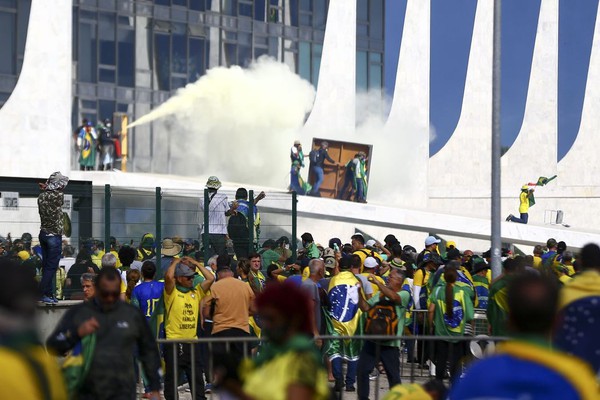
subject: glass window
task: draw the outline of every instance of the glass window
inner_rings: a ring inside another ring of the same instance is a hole
[[[28,24],[31,4],[31,0],[20,0],[18,4],[18,31],[17,38],[18,40],[17,47],[19,54],[23,54],[27,35]],[[73,26],[77,26],[74,23]]]
[[[315,87],[317,87],[319,78],[320,66],[322,54],[322,50],[323,46],[320,44],[313,44],[312,48],[313,52],[312,61],[312,82]]]
[[[205,11],[206,9],[205,3],[204,0],[189,0],[189,7],[191,10],[200,11]]]
[[[312,7],[312,0],[300,0],[300,9],[301,11],[305,11],[312,12],[313,8]]]
[[[117,111],[120,112],[125,113],[129,113],[129,105],[127,104],[117,104]]]
[[[88,100],[82,99],[81,102],[81,107],[84,109],[90,109],[95,111],[96,109],[97,103],[96,105],[96,100]]]
[[[170,0],[154,0],[155,4],[159,5],[163,5],[167,6],[170,5]]]
[[[248,1],[239,0],[238,7],[238,16],[251,17],[249,18],[253,17],[253,13],[252,2]]]
[[[134,31],[127,29],[119,29],[118,34],[118,85],[129,87],[134,87],[135,56],[134,35]]]
[[[380,53],[371,52],[370,54],[369,52],[369,59],[371,63],[381,63],[382,61],[382,54]]]
[[[116,54],[115,31],[115,13],[99,13],[98,18],[98,29],[100,52],[100,64],[111,65],[116,65]]]
[[[95,83],[97,78],[96,73],[97,62],[96,59],[96,25],[80,22],[79,27],[78,65],[79,73],[79,81]]]
[[[357,26],[357,35],[361,37],[368,37],[368,25],[366,24],[358,23]]]
[[[297,27],[299,22],[299,13],[298,0],[289,0],[289,9],[287,13],[290,17],[290,20],[285,20],[284,24],[288,25],[295,26]]]
[[[225,59],[223,64],[227,66],[236,65],[237,65],[237,45],[232,43],[225,43],[224,46],[224,55]]]
[[[171,80],[171,90],[174,90],[183,87],[188,83],[187,78],[181,77],[172,77]]]
[[[357,51],[356,56],[356,83],[357,91],[365,91],[368,89],[367,76],[368,65],[367,64],[367,53],[364,51]]]
[[[268,55],[269,53],[268,49],[266,48],[255,47],[254,50],[254,58],[257,59],[262,56],[264,55]]]
[[[304,79],[311,81],[311,44],[307,42],[299,42],[298,65],[298,74]]]
[[[265,11],[266,9],[266,0],[255,0],[254,3],[254,18],[259,21],[265,21],[266,15]]]
[[[100,100],[98,102],[98,111],[99,115],[102,120],[106,118],[112,119],[114,113],[116,108],[116,101]]]
[[[245,67],[249,65],[252,60],[252,47],[250,46],[243,45],[239,44],[238,47],[238,55],[237,62],[238,60],[238,65]]]
[[[189,38],[189,47],[188,70],[188,80],[191,82],[196,81],[200,76],[204,75],[205,71],[205,40],[198,38]]]
[[[324,30],[326,25],[327,11],[327,0],[314,0],[313,23],[315,28],[318,29]]]
[[[17,0],[0,0],[0,7],[12,8],[16,8],[16,6]]]
[[[100,82],[111,83],[115,83],[115,69],[99,68],[99,80]]]
[[[379,64],[371,64],[369,67],[369,90],[373,89],[377,90],[382,88],[382,66]]]
[[[222,0],[222,6],[221,10],[222,14],[227,15],[235,16],[237,12],[237,0]]]
[[[299,22],[301,26],[312,26],[312,14],[306,13],[302,13],[301,11],[300,15]]]
[[[0,38],[3,38],[0,41],[0,73],[12,75],[16,74],[15,66],[16,52],[15,44],[16,40],[15,35],[16,30],[15,27],[15,20],[16,16],[14,13],[0,12]]]
[[[383,39],[383,0],[370,0],[369,18],[369,24],[370,30],[369,34],[371,38],[379,39]]]
[[[170,37],[167,35],[155,33],[155,49],[154,54],[155,62],[155,73],[159,90],[170,90]]]
[[[275,37],[269,37],[269,55],[274,58],[278,60],[280,60],[280,49],[279,38]]]
[[[186,7],[188,6],[187,1],[188,0],[172,0],[172,5],[174,5]]]
[[[172,49],[171,70],[172,72],[181,73],[187,73],[186,67],[187,65],[187,35],[173,34],[172,37]]]
[[[357,20],[360,21],[368,21],[368,5],[369,7],[368,1],[370,0],[358,0],[357,3]]]

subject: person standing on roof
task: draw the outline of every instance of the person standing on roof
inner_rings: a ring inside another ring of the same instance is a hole
[[[518,223],[527,224],[528,222],[528,212],[531,205],[532,205],[530,200],[533,199],[533,194],[535,187],[527,185],[522,185],[521,192],[519,197],[520,201],[520,205],[519,208],[520,218],[515,217],[512,213],[506,219],[507,222],[514,222]]]
[[[299,163],[300,167],[304,167],[305,166],[304,159],[306,157],[303,152],[301,143],[299,140],[295,140],[290,152],[290,156],[292,164],[296,161]]]
[[[329,156],[328,151],[328,142],[322,141],[319,150],[312,150],[309,155],[310,163],[310,170],[314,175],[315,182],[313,186],[312,190],[310,194],[317,197],[320,197],[320,193],[319,190],[323,182],[324,177],[324,173],[323,169],[325,160],[337,166],[338,164]]]

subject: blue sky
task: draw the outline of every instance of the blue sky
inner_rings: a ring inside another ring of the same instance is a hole
[[[436,129],[437,137],[431,144],[431,155],[439,151],[450,137],[459,119],[477,0],[431,0],[431,56],[430,121]],[[561,0],[559,11],[559,44],[558,123],[559,159],[565,155],[575,139],[579,127],[598,0]],[[516,137],[522,124],[538,18],[541,0],[503,0],[502,53],[502,146],[510,146]],[[407,0],[386,0],[386,49],[385,72],[386,90],[389,96],[393,94],[398,54],[401,45],[402,29]]]

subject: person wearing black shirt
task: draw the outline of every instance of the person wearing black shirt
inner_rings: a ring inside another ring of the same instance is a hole
[[[67,274],[67,278],[65,292],[67,298],[79,300],[83,298],[83,290],[81,282],[81,276],[86,273],[90,273],[99,274],[99,268],[93,263],[89,254],[86,250],[81,250],[77,256],[75,263],[72,265]]]
[[[323,168],[325,160],[326,160],[333,164],[337,165],[337,163],[329,156],[328,151],[328,142],[322,141],[320,149],[316,150],[312,150],[310,154],[310,170],[314,175],[315,182],[311,191],[311,195],[315,196],[320,197],[319,189],[323,182],[324,177],[324,173]]]

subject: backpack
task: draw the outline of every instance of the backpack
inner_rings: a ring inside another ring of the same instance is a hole
[[[103,127],[99,129],[99,141],[101,145],[113,144],[112,132],[108,128],[104,127]]]
[[[248,238],[249,236],[249,231],[246,218],[242,213],[238,212],[229,217],[227,229],[229,237],[237,239]]]
[[[311,152],[309,154],[309,159],[311,163],[317,163],[319,159],[319,152],[316,150],[311,150]]]
[[[396,304],[386,298],[384,298],[368,310],[365,328],[365,335],[375,335],[396,336],[398,329],[398,317],[396,311]]]

